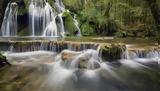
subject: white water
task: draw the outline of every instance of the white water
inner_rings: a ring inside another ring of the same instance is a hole
[[[59,54],[55,55],[54,53],[50,52],[46,52],[40,51],[36,52],[14,53],[8,54],[7,57],[11,60],[9,61],[14,61],[13,58],[17,58],[16,59],[15,61],[19,59],[19,61],[22,64],[33,63],[39,63],[39,59],[40,61],[43,57],[42,65],[44,62],[43,68],[48,68],[44,71],[49,72],[44,74],[47,75],[46,79],[41,82],[38,83],[41,84],[37,87],[33,87],[37,89],[33,91],[135,91],[133,90],[140,91],[145,91],[146,88],[149,89],[153,90],[155,86],[149,86],[145,85],[147,79],[148,83],[150,83],[150,78],[149,76],[150,74],[155,76],[154,72],[160,72],[151,66],[154,65],[154,67],[158,67],[160,65],[156,64],[151,64],[153,63],[157,63],[157,61],[155,61],[148,59],[141,59],[123,60],[117,61],[114,63],[107,62],[103,62],[99,56],[99,52],[95,50],[86,50],[77,52],[73,51],[65,50]],[[36,78],[38,79],[32,79],[31,81],[33,84],[40,80],[40,79]],[[23,88],[27,91],[28,88],[33,86],[31,86],[30,85],[26,87],[27,89]],[[46,63],[47,59],[51,61],[51,63]],[[38,77],[43,75],[44,73],[40,74],[42,75],[37,74]],[[38,67],[39,71],[44,69],[39,69],[42,67]],[[49,56],[49,59],[44,56]],[[29,61],[32,59],[33,60],[34,57],[34,61]],[[23,60],[23,62],[20,61],[21,60]],[[157,81],[157,79],[154,80]],[[130,81],[129,83],[127,82]],[[154,84],[156,83],[151,83]],[[136,86],[137,88],[134,87]]]
[[[48,36],[52,36],[50,37],[55,36],[56,36],[57,38],[58,34],[56,22],[56,17],[54,17],[53,21],[50,22],[44,31],[43,35],[44,37]]]
[[[79,27],[79,24],[76,18],[76,15],[74,15],[74,23],[76,27],[78,32],[77,31],[77,36],[80,37],[81,35],[81,31]]]
[[[4,54],[6,55],[9,62],[14,65],[14,64],[17,65],[17,64],[20,65],[30,65],[45,63],[52,62],[54,58],[56,55],[57,54],[53,52],[41,51],[35,51],[31,52],[27,52],[19,53],[15,53],[9,52]]]
[[[63,14],[65,11],[65,7],[62,1],[60,0],[55,0],[55,3],[56,9],[54,10],[49,3],[45,0],[30,0],[28,9],[29,17],[29,27],[30,35],[28,36],[35,37],[40,37],[38,36],[47,37],[65,37],[65,31],[63,18]],[[17,36],[17,19],[18,7],[16,3],[9,3],[6,9],[5,16],[3,20],[2,26],[1,29],[1,36],[7,37],[16,36]],[[77,36],[81,36],[81,33],[78,22],[76,19],[76,16],[74,16],[74,23],[78,31],[77,34]]]
[[[63,13],[62,11],[63,11],[66,9],[62,6],[64,6],[62,2],[56,1],[55,3],[57,7],[57,9],[61,11],[59,15],[56,11],[57,10],[53,10],[49,3],[43,0],[37,1],[39,0],[31,0],[29,7],[29,18],[30,16],[29,21],[30,21],[29,25],[30,23],[31,36],[36,36],[51,37],[55,37],[59,36],[64,37],[64,31],[65,33],[63,21],[62,17]],[[59,22],[56,21],[58,18]]]
[[[17,3],[16,3],[12,2],[14,3],[9,3],[6,9],[3,21],[1,28],[1,35],[4,37],[17,36],[17,14],[18,12]]]
[[[58,26],[60,27],[57,29],[61,29],[58,31],[60,31],[60,35],[63,37],[65,37],[65,33],[64,24],[62,17],[63,17],[63,12],[59,14],[58,13],[59,22]]]
[[[65,7],[62,1],[63,0],[55,0],[55,5],[57,6],[58,12],[64,12],[65,11]]]
[[[41,36],[46,27],[53,21],[55,16],[55,12],[53,11],[51,5],[50,7],[49,3],[44,0],[31,0],[29,6],[29,25],[31,33],[31,36]]]

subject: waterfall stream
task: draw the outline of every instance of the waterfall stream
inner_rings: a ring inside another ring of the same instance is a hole
[[[1,28],[1,33],[0,31],[1,36],[5,37],[16,36],[17,36],[17,16],[18,10],[17,3],[13,2],[14,3],[9,3],[6,9],[3,21]]]
[[[65,11],[66,10],[64,5],[62,1],[60,0],[55,0],[54,3],[56,7],[57,8],[53,8],[46,0],[30,0],[28,8],[29,20],[29,35],[25,35],[27,36],[34,37],[65,37],[65,30],[64,25],[63,14]],[[13,2],[14,3],[9,3],[6,9],[6,10],[4,18],[1,29],[1,33],[0,33],[2,37],[9,37],[18,36],[18,30],[17,26],[18,24],[17,20],[18,14],[17,16],[18,11],[18,7],[17,3]],[[78,32],[77,36],[80,36],[81,34],[80,29],[77,21],[75,16],[74,19],[74,23],[76,27]]]

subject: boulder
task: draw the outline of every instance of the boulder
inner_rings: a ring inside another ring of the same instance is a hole
[[[113,44],[109,45],[102,45],[100,50],[101,52],[102,59],[105,61],[113,62],[114,61],[120,60],[122,57],[123,52],[126,50],[126,46],[123,44]]]
[[[8,61],[6,57],[1,54],[0,55],[0,68],[6,66],[7,65],[11,65]]]

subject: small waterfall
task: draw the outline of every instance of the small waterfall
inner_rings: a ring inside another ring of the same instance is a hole
[[[137,58],[137,54],[133,52],[130,52],[129,49],[130,45],[126,45],[126,49],[122,55],[122,59],[130,59]]]
[[[74,51],[80,51],[88,49],[92,49],[97,50],[97,49],[99,45],[100,44],[90,43],[85,43],[87,44],[83,43],[70,42],[56,41],[38,41],[40,42],[36,41],[38,42],[35,41],[31,42],[33,41],[30,41],[26,42],[14,42],[11,44],[10,45],[11,47],[12,45],[11,50],[7,50],[7,51],[16,52],[21,52],[36,51],[42,50],[45,51],[51,51],[59,53],[60,52],[66,49]]]
[[[58,15],[59,21],[58,25],[58,29],[60,29],[59,32],[60,30],[60,35],[63,37],[65,37],[65,33],[64,24],[62,17],[63,16],[63,12],[59,14]]]
[[[58,10],[58,12],[64,12],[65,11],[65,7],[62,1],[63,0],[55,0],[55,5],[57,6]]]
[[[4,37],[17,36],[17,14],[18,12],[17,3],[13,2],[14,3],[9,3],[6,9],[3,21],[1,28],[1,35]]]
[[[59,21],[59,23],[57,23],[58,29],[60,31],[60,35],[61,37],[65,37],[65,32],[63,18],[62,19],[63,15],[63,14],[65,11],[65,7],[62,1],[63,0],[55,0],[55,4],[59,13],[57,17]]]
[[[41,36],[43,31],[44,30],[45,30],[47,26],[51,26],[49,24],[53,21],[54,21],[55,14],[52,9],[52,8],[49,4],[49,3],[44,0],[32,0],[30,1],[29,10],[29,24],[31,32],[31,36]]]
[[[48,36],[53,37],[53,36],[56,37],[58,36],[58,34],[56,22],[56,17],[52,20],[54,21],[50,21],[52,22],[48,25],[44,31],[43,36],[46,37]]]
[[[138,49],[133,49],[129,47],[131,46],[127,46],[126,52],[125,50],[122,56],[122,59],[145,59],[143,58],[148,59],[146,58],[153,59],[159,59],[160,57],[160,52],[159,48],[155,47],[156,48],[152,47],[154,48],[150,47],[150,49],[140,49],[142,48]]]
[[[81,35],[81,31],[79,27],[79,24],[76,18],[76,15],[74,15],[74,23],[77,29],[77,34],[76,35],[80,37]]]
[[[63,11],[65,10],[64,6],[62,2],[58,0],[56,0],[55,5],[56,3],[57,8],[60,12],[60,14],[57,13],[55,9],[54,11],[51,6],[50,7],[49,3],[44,0],[33,0],[30,2],[29,9],[29,20],[30,24],[31,36],[35,36],[52,37],[64,37],[64,30],[65,32],[64,28],[63,19],[62,20]],[[56,21],[58,20],[59,22]]]
[[[58,15],[54,17],[53,21],[47,26],[43,33],[43,36],[46,37],[48,36],[53,37],[65,37],[65,31],[62,17],[63,13],[62,13],[58,14]],[[59,21],[56,21],[57,20]]]

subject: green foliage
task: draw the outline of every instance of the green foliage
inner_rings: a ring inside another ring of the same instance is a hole
[[[91,36],[93,35],[114,36],[122,36],[120,37],[128,36],[147,37],[145,36],[150,37],[155,36],[156,32],[155,30],[157,30],[156,27],[155,19],[148,4],[146,0],[62,0],[68,10],[69,9],[71,13],[77,14],[77,15],[83,35],[87,35]],[[77,29],[73,25],[73,19],[72,14],[66,14],[64,12],[64,17],[66,17],[64,23],[65,27],[69,33],[70,31],[72,36]],[[26,7],[19,7],[19,12],[17,14],[22,15],[28,12],[29,0],[24,0]],[[47,0],[54,10],[56,11],[56,6],[55,8],[54,0]],[[5,3],[4,6],[5,8],[7,3],[10,1],[19,1],[17,0],[4,0]],[[156,2],[160,9],[160,1],[156,0]]]
[[[140,1],[134,0],[63,0],[68,9],[76,13],[79,17],[81,28],[83,34],[88,35],[94,34],[103,35],[109,35],[113,36],[114,34],[120,36],[136,36],[140,37],[147,36],[156,36],[154,35],[155,31],[155,21],[151,12],[150,8],[146,2],[146,0],[138,0]],[[157,2],[160,6],[160,2],[157,0]]]
[[[89,25],[89,23],[84,23],[81,27],[82,35],[85,36],[89,36],[93,34],[93,30],[92,26]]]
[[[64,22],[65,29],[69,34],[70,35],[74,35],[74,34],[77,30],[76,26],[74,25],[74,21],[72,15],[70,14],[72,13],[66,10],[63,14],[64,19],[65,17]]]

